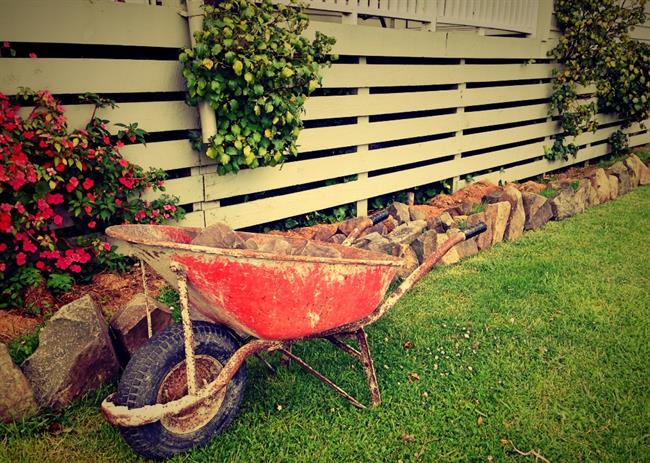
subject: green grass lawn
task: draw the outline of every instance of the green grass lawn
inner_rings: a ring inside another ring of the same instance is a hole
[[[551,462],[586,461],[650,461],[650,225],[650,187],[642,187],[612,203],[595,207],[580,216],[528,233],[517,242],[503,244],[455,266],[435,269],[384,318],[368,329],[383,398],[381,407],[359,412],[294,365],[270,375],[258,363],[251,363],[244,407],[230,429],[207,445],[175,460],[188,462],[337,461],[379,462],[416,461],[535,461],[535,457],[518,455],[512,444],[523,452],[534,449]],[[0,429],[0,461],[109,462],[138,460],[118,434],[98,413],[96,396],[76,405],[59,418],[50,417]],[[366,399],[362,369],[324,342],[317,341],[299,346],[295,351],[356,395]],[[421,379],[410,382],[407,376],[414,371]],[[411,350],[402,346],[411,340]],[[48,425],[55,433],[43,431]]]

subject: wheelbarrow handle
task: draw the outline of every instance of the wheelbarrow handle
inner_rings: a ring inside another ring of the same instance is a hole
[[[464,230],[465,239],[467,240],[472,238],[486,231],[487,229],[487,225],[483,222],[478,222],[478,223]]]
[[[389,215],[388,210],[384,209],[384,210],[376,212],[370,215],[369,218],[372,222],[372,225],[375,225],[379,223],[388,218]]]

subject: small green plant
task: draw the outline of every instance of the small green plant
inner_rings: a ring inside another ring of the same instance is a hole
[[[309,21],[299,5],[274,4],[271,0],[225,0],[204,6],[203,30],[195,34],[196,44],[193,49],[185,49],[179,56],[188,90],[187,102],[192,105],[205,100],[216,113],[217,131],[208,144],[206,155],[216,160],[218,174],[236,173],[243,167],[275,166],[282,163],[290,156],[298,156],[296,141],[302,127],[301,116],[306,98],[321,85],[321,69],[331,64],[330,52],[335,40],[319,32],[310,40],[303,35]]]
[[[62,273],[51,273],[48,277],[46,285],[54,294],[60,294],[65,293],[71,290],[74,280],[70,275]]]
[[[650,150],[644,149],[640,149],[636,151],[635,152],[636,156],[644,163],[646,163],[650,157]]]
[[[543,196],[548,199],[552,199],[556,196],[557,192],[557,190],[552,188],[547,188],[540,192],[540,194]]]
[[[484,212],[486,208],[486,205],[483,203],[478,203],[473,206],[471,211],[469,215],[474,214]]]
[[[180,305],[180,301],[178,292],[170,286],[164,286],[159,290],[159,294],[157,300],[166,305],[171,309],[172,320],[177,323],[181,322]]]
[[[579,189],[580,185],[580,182],[578,181],[572,181],[570,184],[571,189],[575,192]]]

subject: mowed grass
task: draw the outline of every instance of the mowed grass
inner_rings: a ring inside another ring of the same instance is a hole
[[[590,209],[583,215],[530,232],[517,242],[505,243],[452,267],[435,269],[384,318],[368,329],[383,398],[380,408],[358,411],[294,365],[271,375],[256,362],[250,363],[248,387],[243,408],[232,426],[206,446],[174,459],[179,462],[290,462],[335,461],[339,462],[482,461],[535,461],[535,455],[524,456],[512,449],[514,445],[523,453],[533,450],[551,462],[586,461],[650,462],[650,234],[650,188],[642,187],[616,201]],[[99,402],[96,396],[76,405],[61,418],[49,418],[57,434],[41,431],[47,426],[34,421],[1,429],[0,460],[15,462],[94,462],[139,461],[114,429],[104,421],[96,409]],[[362,369],[323,341],[301,344],[295,351],[356,395],[366,399]],[[416,373],[420,380],[409,381],[408,373]],[[410,350],[402,347],[407,340],[414,344]]]

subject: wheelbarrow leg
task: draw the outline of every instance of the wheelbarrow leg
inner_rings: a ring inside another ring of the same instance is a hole
[[[355,332],[358,341],[361,357],[361,362],[363,366],[367,381],[371,397],[372,405],[377,407],[381,402],[381,397],[375,370],[374,367],[367,340],[367,336],[364,329],[361,328]]]

